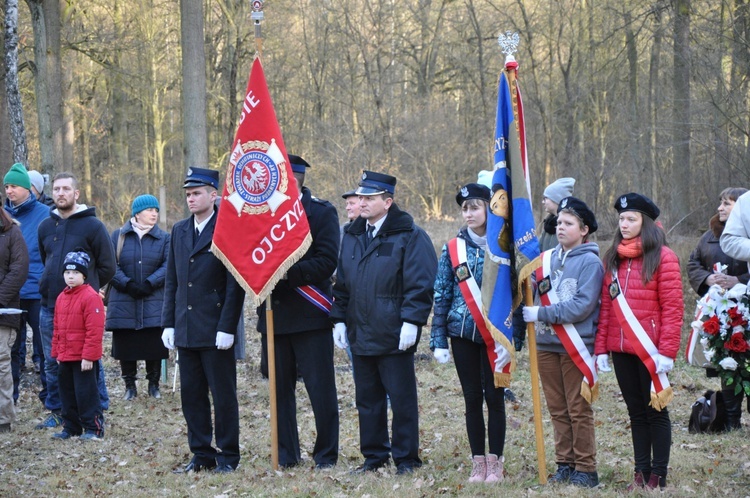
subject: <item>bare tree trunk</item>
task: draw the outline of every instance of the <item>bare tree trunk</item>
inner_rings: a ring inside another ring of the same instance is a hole
[[[18,0],[6,0],[5,7],[5,37],[4,41],[5,55],[5,87],[7,99],[7,113],[13,148],[13,162],[20,163],[28,166],[28,153],[23,110],[18,83],[18,35],[17,31],[18,17]]]
[[[671,199],[668,199],[671,207],[671,218],[673,222],[689,214],[691,208],[690,203],[690,136],[691,132],[690,93],[690,0],[675,0],[674,55],[674,78],[673,82],[674,94],[674,138],[673,143],[674,149],[673,172],[671,180],[674,186]]]
[[[48,80],[47,87],[49,94],[50,136],[54,163],[57,167],[67,170],[72,163],[68,165],[64,164],[63,137],[63,76],[61,60],[61,29],[60,0],[43,0],[44,20],[46,25],[47,45]],[[86,197],[89,202],[92,198]]]
[[[183,126],[184,130],[183,145],[186,166],[200,166],[204,167],[208,165],[208,146],[206,105],[206,70],[204,44],[203,7],[201,0],[180,0],[182,57],[182,72]]]

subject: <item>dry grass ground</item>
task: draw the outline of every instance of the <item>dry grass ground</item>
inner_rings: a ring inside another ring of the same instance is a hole
[[[238,363],[238,394],[240,402],[242,459],[239,469],[232,475],[195,474],[174,476],[171,471],[189,460],[184,419],[181,413],[178,393],[172,394],[170,385],[162,385],[163,400],[154,400],[144,395],[145,381],[139,381],[140,397],[126,403],[118,365],[107,357],[105,364],[111,399],[105,439],[99,442],[52,441],[50,430],[34,430],[34,425],[46,414],[36,398],[38,387],[28,375],[24,380],[17,421],[11,433],[0,435],[0,496],[151,496],[331,496],[396,496],[400,498],[430,496],[613,496],[623,494],[632,474],[632,453],[627,414],[613,373],[602,375],[601,398],[595,403],[600,489],[583,491],[569,486],[540,486],[537,479],[534,429],[527,351],[522,352],[512,386],[520,402],[507,405],[506,481],[494,486],[468,485],[469,451],[463,420],[463,403],[453,363],[438,365],[431,358],[426,338],[420,343],[416,364],[419,392],[422,459],[426,465],[410,476],[395,476],[393,467],[376,475],[353,476],[348,471],[361,463],[353,384],[347,356],[338,349],[335,354],[341,423],[339,465],[328,471],[314,471],[309,454],[304,455],[305,464],[289,471],[273,472],[270,463],[268,383],[258,373],[259,340],[252,323],[248,323],[247,359]],[[686,428],[692,402],[707,388],[717,388],[717,379],[706,379],[702,370],[687,366],[680,358],[671,377],[676,396],[670,408],[673,425],[673,441],[668,496],[750,496],[750,462],[749,415],[745,413],[743,430],[726,435],[689,435]],[[298,384],[298,418],[303,451],[311,452],[315,426],[303,384]],[[545,408],[543,412],[548,473],[554,469],[551,425]],[[679,252],[689,251],[688,242]]]

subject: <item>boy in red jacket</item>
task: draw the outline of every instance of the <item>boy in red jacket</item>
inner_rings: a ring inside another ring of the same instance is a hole
[[[84,282],[87,277],[90,256],[85,251],[75,251],[67,254],[64,261],[63,270],[64,279],[67,286],[56,300],[51,356],[56,359],[59,366],[59,388],[62,407],[63,430],[51,437],[58,439],[67,439],[79,435],[81,440],[100,440],[104,433],[104,423],[97,385],[98,371],[98,360],[102,357],[104,327],[105,319],[103,302],[98,292]]]

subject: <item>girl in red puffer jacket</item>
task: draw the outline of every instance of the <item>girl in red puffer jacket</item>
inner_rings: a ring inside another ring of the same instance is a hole
[[[611,352],[616,376],[629,413],[634,452],[635,468],[634,480],[627,490],[645,487],[650,489],[665,488],[671,441],[671,423],[666,406],[672,398],[672,391],[666,374],[672,369],[679,349],[684,308],[679,260],[675,253],[666,246],[666,233],[655,222],[660,209],[648,198],[635,192],[618,197],[614,206],[619,214],[619,230],[615,235],[612,245],[604,256],[605,275],[602,288],[601,305],[595,348],[598,370],[610,371],[607,353]]]

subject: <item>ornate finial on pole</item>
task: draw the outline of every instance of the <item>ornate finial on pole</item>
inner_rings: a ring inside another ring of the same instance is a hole
[[[517,32],[506,31],[505,33],[498,36],[498,43],[501,47],[502,51],[506,56],[506,64],[509,62],[515,62],[514,54],[517,52],[518,47],[520,38]]]
[[[264,14],[262,10],[264,0],[251,0],[253,11],[250,18],[254,21],[255,29],[256,49],[259,55],[262,55],[262,41],[261,26],[260,22],[264,19]]]

